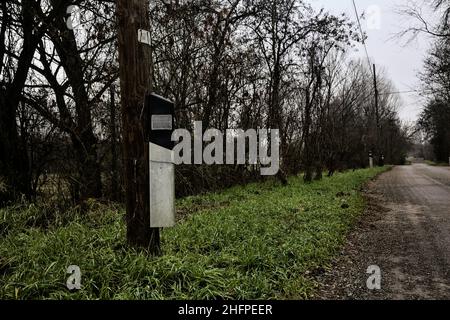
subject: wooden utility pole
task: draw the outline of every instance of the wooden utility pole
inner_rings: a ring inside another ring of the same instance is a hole
[[[375,99],[375,105],[376,119],[377,133],[377,138],[378,136],[378,132],[380,118],[379,120],[379,100],[378,102],[379,97],[377,83],[376,65],[374,63],[373,66],[373,73],[374,81]]]
[[[160,238],[159,229],[150,229],[149,168],[149,149],[146,140],[146,113],[143,108],[145,95],[152,91],[152,73],[151,46],[138,41],[138,30],[150,30],[149,12],[149,0],[117,0],[118,33],[119,51],[123,137],[124,171],[124,179],[126,191],[127,240],[129,245],[139,248],[143,248],[156,255],[160,253]]]
[[[380,160],[382,156],[380,148],[380,125],[379,104],[379,96],[377,82],[376,66],[377,65],[373,64],[373,71],[374,83],[375,99],[375,103],[376,123],[376,151],[379,158]]]

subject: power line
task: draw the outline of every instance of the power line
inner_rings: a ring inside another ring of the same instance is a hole
[[[421,91],[415,90],[409,90],[407,91],[402,91],[392,92],[384,93],[384,95],[397,94],[413,93],[417,93]]]
[[[409,91],[401,91],[393,92],[379,93],[380,96],[391,95],[397,94],[414,93],[420,93],[420,91],[418,90],[411,90]],[[373,93],[371,93],[369,94],[363,98],[361,99],[364,100],[368,99],[373,96]]]
[[[372,70],[372,64],[370,60],[366,43],[364,38],[364,34],[359,16],[359,15],[355,0],[352,0],[355,13],[357,21],[361,35],[362,42],[364,47],[369,67],[369,70]]]
[[[371,60],[369,56],[367,45],[365,40],[364,39],[364,33],[359,15],[357,6],[355,0],[352,0],[353,5],[355,14],[362,40],[362,43],[364,47],[365,53],[369,67],[369,69],[373,76],[373,66]],[[416,90],[411,90],[407,91],[402,91],[383,93],[379,93],[379,95],[403,94],[410,93],[417,93],[420,91]]]

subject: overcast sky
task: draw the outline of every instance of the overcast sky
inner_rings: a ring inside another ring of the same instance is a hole
[[[422,69],[423,61],[429,47],[430,41],[424,36],[420,37],[412,43],[405,46],[405,42],[398,39],[391,40],[393,35],[414,24],[414,19],[402,16],[397,13],[399,7],[407,4],[409,0],[355,0],[359,13],[366,12],[366,19],[362,23],[363,30],[368,34],[367,46],[370,58],[378,65],[384,68],[392,81],[399,91],[405,91],[414,90],[419,88],[419,81],[416,74]],[[421,98],[415,93],[405,93],[400,95],[404,104],[399,112],[401,119],[407,121],[415,121],[422,108],[423,102]],[[337,14],[344,12],[355,21],[355,15],[352,0],[310,0],[314,7],[323,7],[328,11]],[[359,44],[358,52],[353,53],[358,57],[365,57],[365,52],[363,46]]]

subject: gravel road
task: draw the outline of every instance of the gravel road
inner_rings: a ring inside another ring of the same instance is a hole
[[[366,194],[368,203],[368,208],[356,228],[351,234],[341,254],[336,260],[330,270],[318,277],[318,281],[323,284],[318,288],[317,299],[392,299],[397,300],[436,299],[450,299],[450,167],[434,167],[423,164],[416,164],[411,166],[400,166],[382,175],[378,179],[367,186]],[[366,282],[369,276],[366,269],[372,265],[379,266],[382,272],[381,290],[368,290]]]

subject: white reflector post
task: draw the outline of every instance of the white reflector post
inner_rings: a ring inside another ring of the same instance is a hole
[[[150,172],[149,176],[150,180],[150,228],[162,228],[173,227],[175,223],[175,167],[173,161],[173,152],[169,150],[152,143],[149,144]]]

